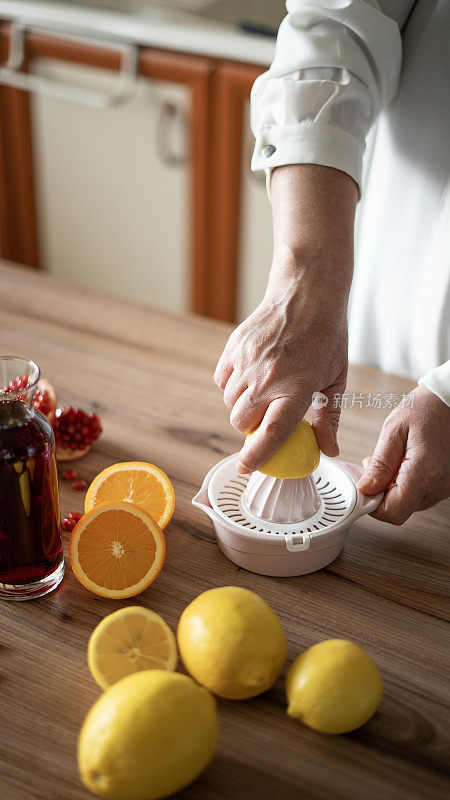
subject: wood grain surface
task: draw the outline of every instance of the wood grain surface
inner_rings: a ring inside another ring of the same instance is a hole
[[[364,516],[351,527],[342,555],[324,571],[298,578],[282,579],[258,576],[237,568],[219,552],[209,519],[190,504],[209,466],[240,447],[241,437],[232,430],[220,394],[212,381],[213,369],[230,330],[226,325],[201,318],[174,316],[63,284],[32,270],[5,266],[0,269],[0,351],[34,359],[55,386],[61,400],[99,411],[105,432],[95,447],[77,466],[80,477],[90,481],[100,469],[117,461],[137,459],[155,462],[170,475],[176,489],[176,515],[167,530],[167,556],[164,569],[154,584],[134,601],[161,613],[174,631],[183,608],[205,588],[231,584],[250,588],[266,599],[280,616],[288,638],[288,660],[282,677],[268,693],[247,702],[219,701],[220,745],[214,761],[200,779],[176,796],[182,800],[329,800],[438,800],[449,797],[448,760],[448,547],[450,503],[417,514],[399,529]],[[92,628],[107,614],[128,603],[97,598],[82,587],[74,577],[66,557],[66,577],[58,592],[29,603],[0,602],[0,800],[87,800],[92,796],[79,781],[75,757],[77,734],[86,712],[100,694],[86,664],[86,648]],[[305,647],[329,637],[348,637],[363,646],[377,660],[386,688],[380,709],[368,724],[351,735],[332,737],[316,734],[285,715],[284,677],[288,664]],[[357,461],[371,451],[387,409],[356,407],[343,410],[340,439],[342,456]],[[349,377],[349,392],[401,393],[411,388],[408,382],[365,368],[352,368]],[[82,510],[83,495],[61,482],[62,511]]]

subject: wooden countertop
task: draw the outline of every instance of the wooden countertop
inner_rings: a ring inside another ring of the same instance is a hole
[[[190,504],[209,466],[239,448],[241,438],[229,426],[228,415],[211,375],[228,333],[228,326],[201,318],[176,316],[72,287],[33,271],[6,266],[0,267],[1,351],[34,359],[55,386],[61,401],[98,409],[105,427],[101,440],[77,466],[80,477],[89,481],[105,466],[121,460],[149,460],[161,466],[172,478],[176,493],[176,512],[167,532],[167,559],[160,577],[135,601],[162,614],[174,631],[182,609],[201,591],[214,586],[234,584],[253,589],[269,602],[281,618],[288,638],[288,665],[303,648],[331,636],[354,639],[374,657],[382,673],[386,690],[379,711],[367,725],[351,735],[331,737],[316,734],[286,716],[283,678],[266,694],[246,702],[219,701],[221,736],[217,756],[201,778],[177,796],[182,800],[339,800],[436,800],[449,796],[448,739],[448,589],[446,565],[449,537],[450,503],[419,513],[398,529],[364,516],[351,527],[342,555],[324,571],[298,578],[282,579],[264,577],[238,569],[218,550],[210,520]],[[128,603],[97,598],[82,587],[74,577],[66,557],[67,575],[59,591],[37,601],[21,603],[0,602],[0,800],[86,800],[92,797],[78,779],[75,755],[77,734],[85,714],[100,693],[85,663],[89,633],[105,615]],[[387,409],[361,408],[357,405],[342,412],[341,451],[347,460],[359,460],[371,451]],[[410,383],[363,367],[350,369],[348,393],[401,393],[410,389]],[[82,510],[83,496],[61,482],[62,511]]]

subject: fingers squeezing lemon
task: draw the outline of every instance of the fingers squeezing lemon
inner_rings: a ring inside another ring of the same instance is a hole
[[[309,475],[318,467],[320,459],[320,452],[313,428],[307,421],[303,419],[287,440],[279,449],[258,471],[276,478],[285,479],[301,478]],[[246,437],[246,443],[250,441],[255,431]]]

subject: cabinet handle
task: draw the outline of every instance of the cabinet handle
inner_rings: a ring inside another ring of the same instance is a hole
[[[172,167],[186,164],[188,160],[188,146],[186,145],[183,152],[177,152],[171,145],[171,132],[177,122],[183,127],[183,139],[186,143],[188,139],[186,120],[184,111],[179,104],[169,101],[167,101],[161,104],[159,115],[156,127],[156,150],[159,157],[166,166]]]
[[[118,51],[121,55],[121,65],[115,90],[111,93],[93,90],[83,87],[73,86],[60,81],[56,81],[20,71],[24,63],[26,44],[26,26],[20,23],[10,23],[10,45],[8,59],[0,69],[0,84],[23,90],[47,95],[69,101],[100,108],[109,108],[123,103],[132,97],[136,87],[137,80],[138,48],[132,44],[113,41],[96,40],[64,33],[40,29],[45,35],[83,44],[95,44],[95,47]]]

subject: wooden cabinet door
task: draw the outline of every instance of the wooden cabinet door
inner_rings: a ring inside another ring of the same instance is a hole
[[[242,282],[241,267],[246,268],[243,263],[245,248],[241,245],[243,231],[242,222],[247,223],[248,206],[242,213],[243,181],[243,169],[247,177],[249,151],[248,140],[248,103],[251,87],[262,68],[230,63],[218,65],[212,77],[212,102],[211,175],[212,215],[210,229],[211,275],[209,305],[209,314],[219,319],[234,322],[238,316],[238,292]],[[244,118],[246,131],[244,135]]]

